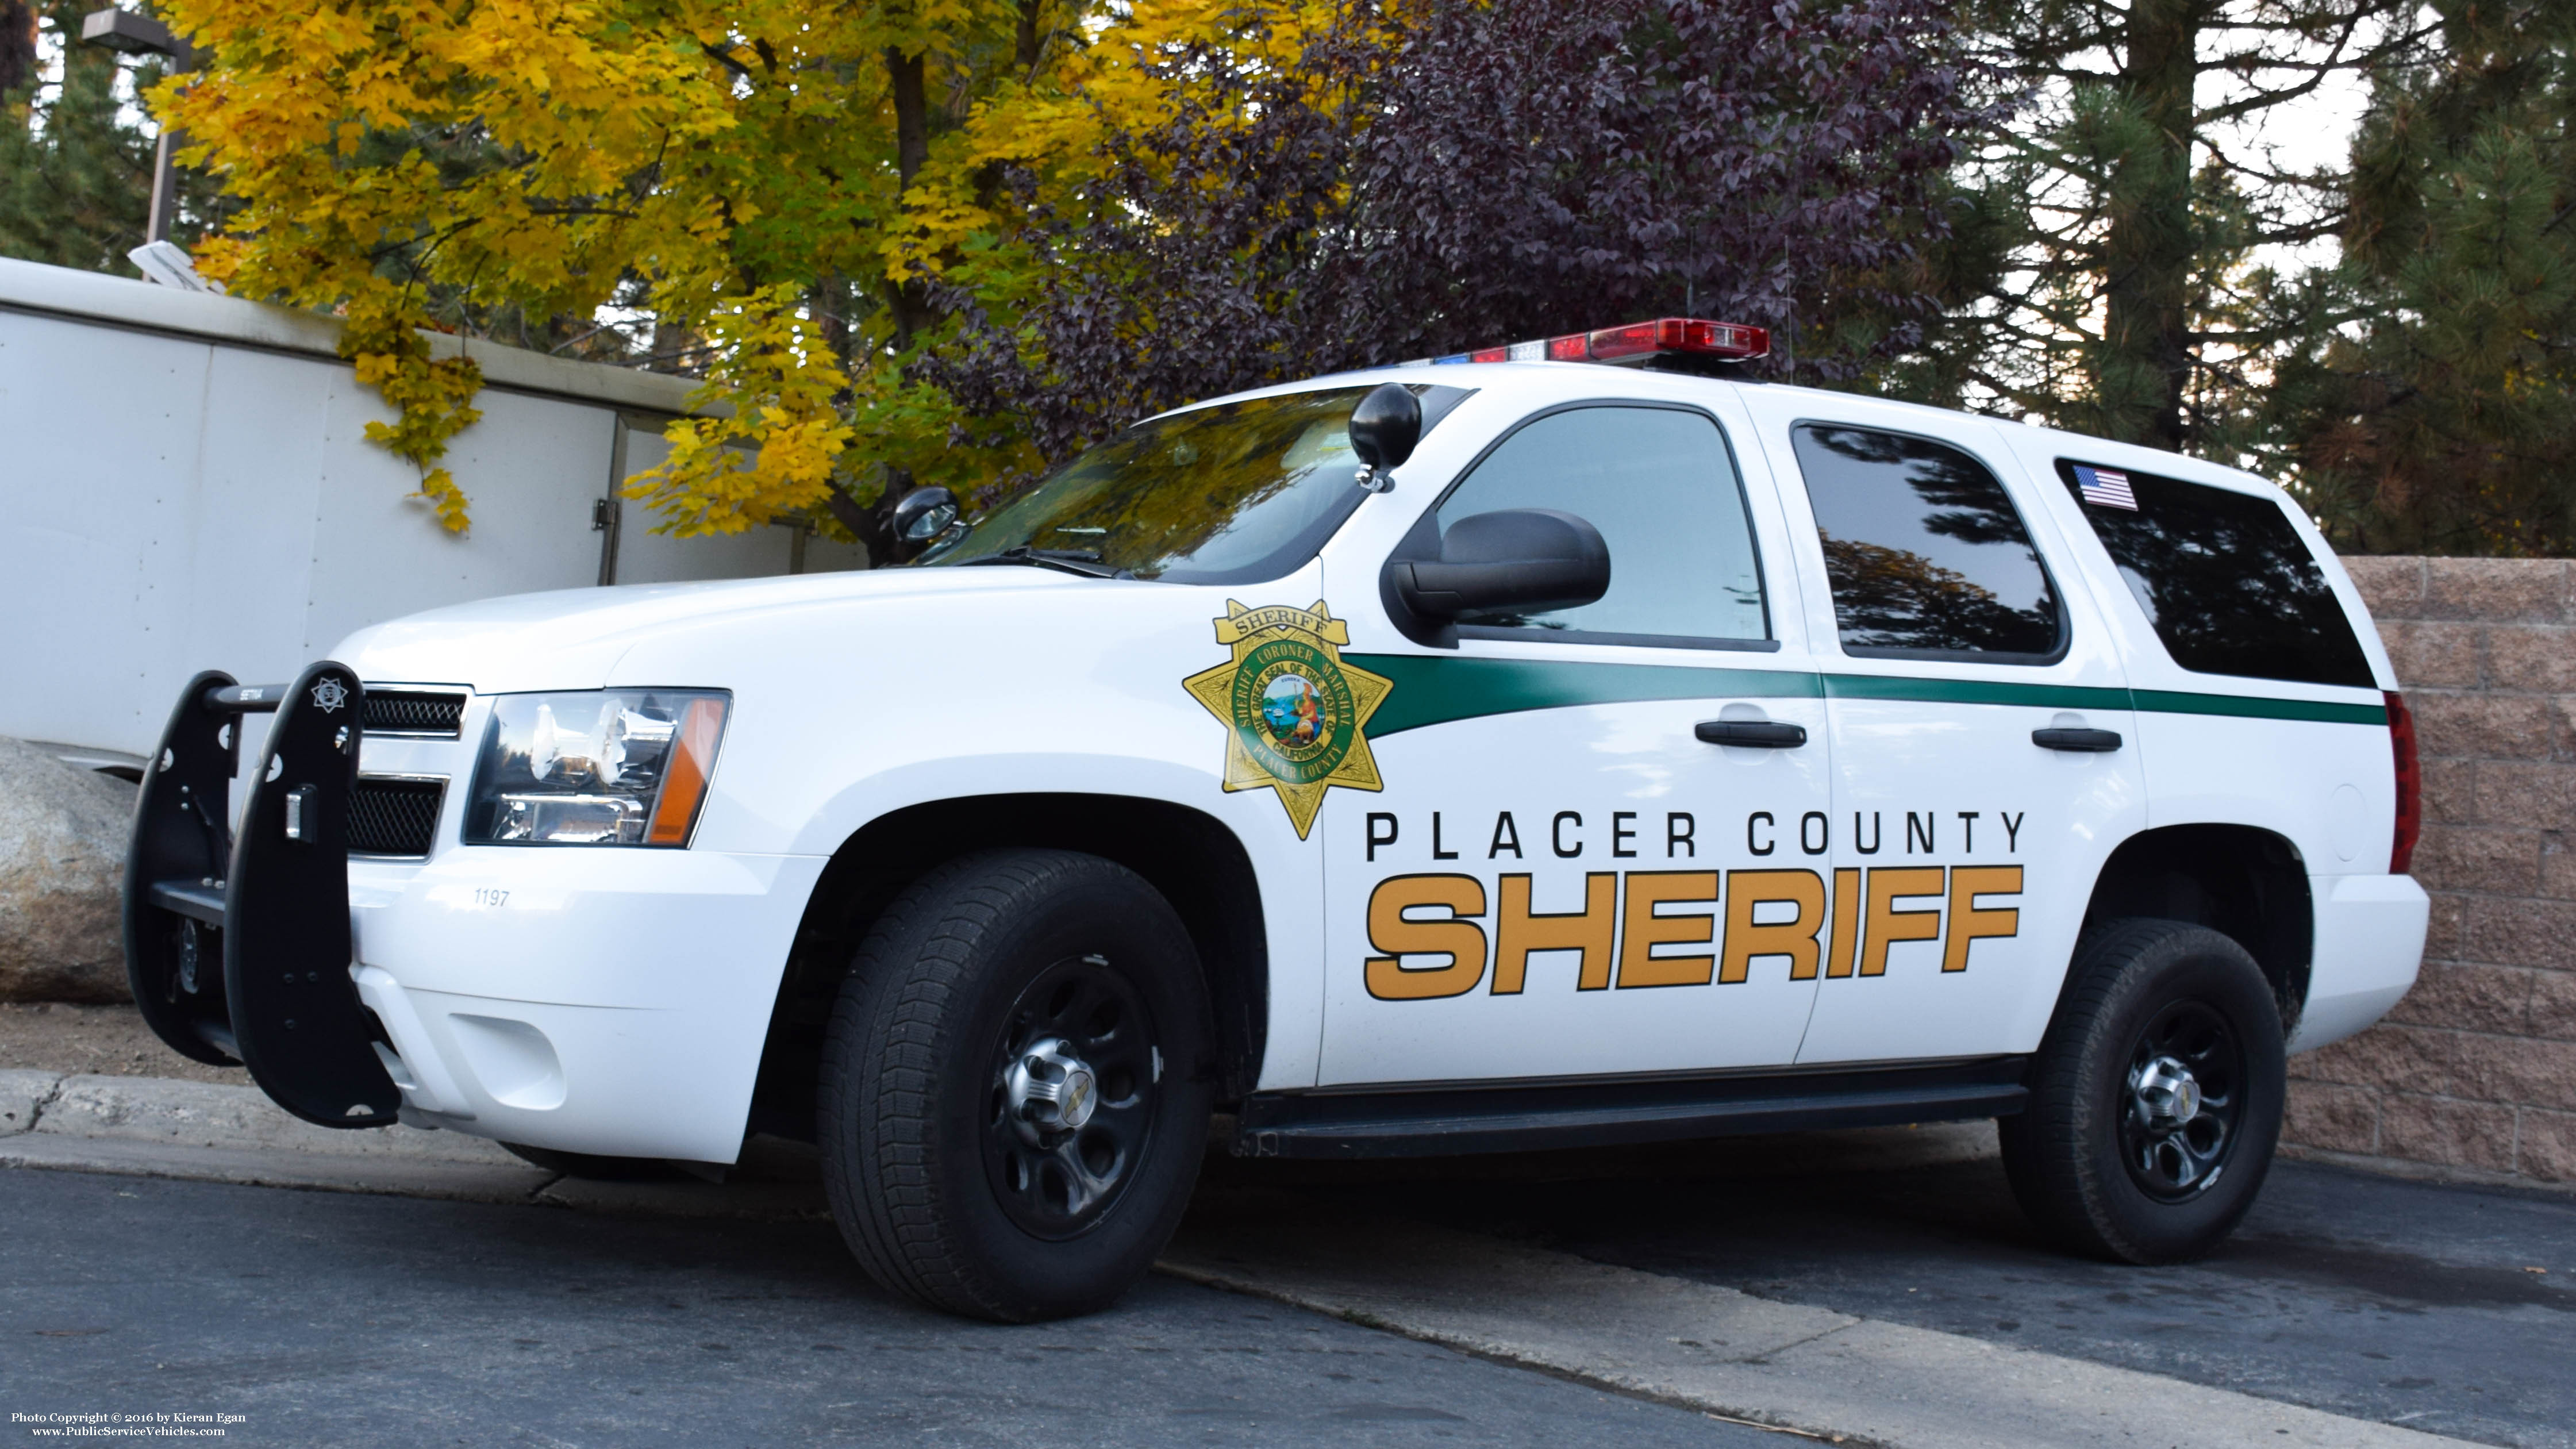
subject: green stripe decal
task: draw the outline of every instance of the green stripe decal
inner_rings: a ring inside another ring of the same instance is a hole
[[[1808,671],[1577,663],[1555,661],[1350,653],[1341,656],[1347,663],[1393,680],[1396,688],[1371,718],[1366,733],[1374,739],[1425,726],[1499,714],[1584,705],[1680,699],[1779,697],[1814,698],[1821,694],[1818,677]]]
[[[2133,691],[2137,709],[2152,712],[2386,726],[2388,721],[2384,704],[2354,704],[2146,690]]]
[[[2125,689],[1971,680],[1928,679],[1920,677],[1836,674],[1823,676],[1827,696],[1839,698],[2072,709],[2131,709],[2131,692]]]
[[[1768,670],[1718,666],[1694,667],[1426,655],[1349,653],[1344,661],[1394,681],[1395,689],[1369,722],[1368,733],[1374,739],[1432,725],[1501,714],[1577,706],[1680,699],[1839,698],[2084,710],[2089,709],[2386,726],[2385,706],[2214,694],[1878,675],[1816,674],[1794,669]]]

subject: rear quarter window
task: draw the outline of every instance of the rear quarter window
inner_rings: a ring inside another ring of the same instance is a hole
[[[2056,468],[2176,664],[2194,672],[2321,684],[2375,687],[2368,659],[2318,564],[2277,501],[2158,475],[2059,459]]]

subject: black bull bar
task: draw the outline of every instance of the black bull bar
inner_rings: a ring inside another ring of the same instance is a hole
[[[364,688],[349,667],[326,660],[309,666],[291,686],[241,686],[221,671],[199,674],[184,690],[141,786],[124,879],[122,932],[131,988],[144,1018],[162,1040],[185,1057],[221,1066],[239,1061],[268,1096],[299,1118],[333,1128],[381,1127],[395,1123],[401,1097],[376,1050],[385,1034],[354,986],[348,881],[348,818],[360,753]],[[276,713],[236,836],[230,826],[230,791],[239,766],[241,715]]]

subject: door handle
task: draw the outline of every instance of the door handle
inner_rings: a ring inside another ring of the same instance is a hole
[[[2123,738],[2118,732],[2089,728],[2041,728],[2033,731],[2032,738],[2034,744],[2047,749],[2069,752],[2112,752],[2122,748]]]
[[[1757,720],[1721,720],[1699,722],[1693,731],[1699,741],[1715,744],[1759,748],[1793,748],[1803,746],[1807,740],[1806,730],[1799,724]]]

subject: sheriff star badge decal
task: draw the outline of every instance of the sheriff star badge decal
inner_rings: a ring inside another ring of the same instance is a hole
[[[1229,599],[1227,615],[1214,621],[1218,643],[1232,647],[1230,661],[1185,679],[1183,687],[1228,729],[1223,788],[1227,791],[1275,789],[1300,839],[1307,837],[1327,790],[1335,786],[1375,792],[1383,788],[1363,727],[1394,687],[1392,681],[1343,662],[1337,650],[1348,643],[1346,621],[1332,618],[1324,600],[1307,609],[1281,605],[1251,608]]]

